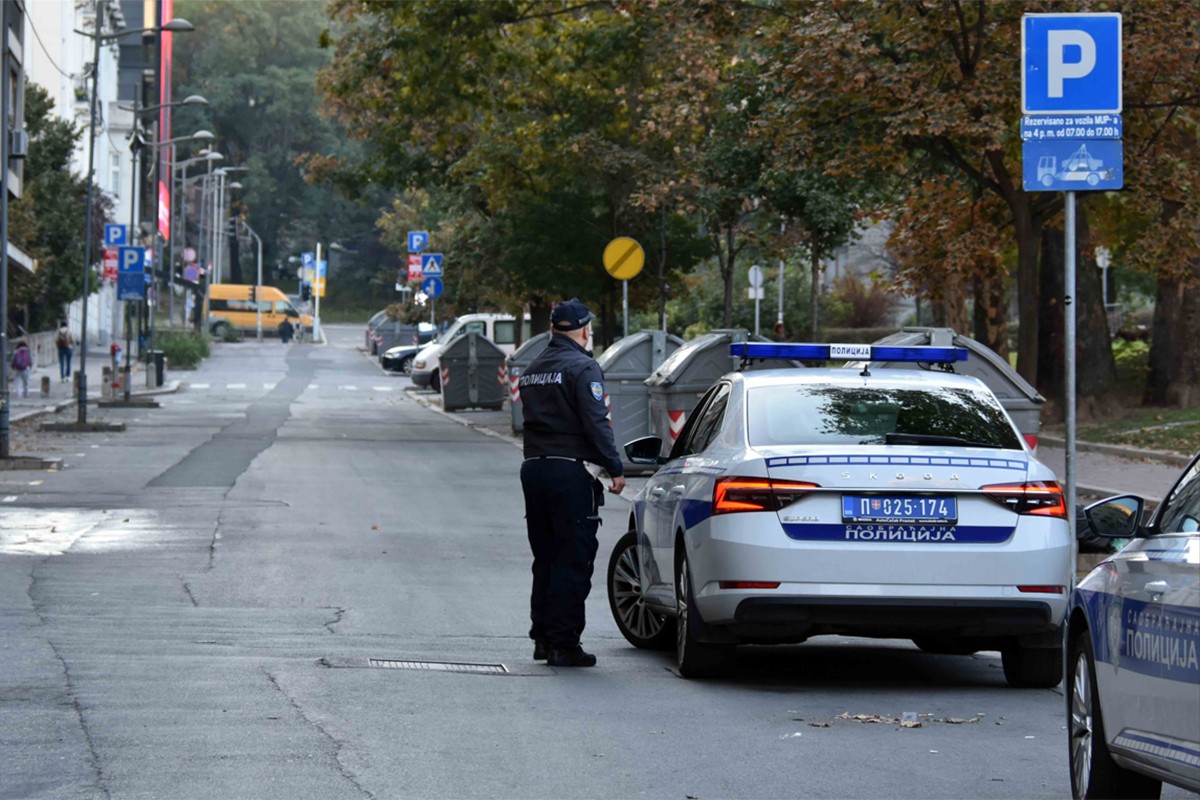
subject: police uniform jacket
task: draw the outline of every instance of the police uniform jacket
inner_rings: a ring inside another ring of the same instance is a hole
[[[585,460],[602,466],[612,478],[623,475],[623,466],[614,442],[612,429],[606,417],[602,372],[597,362],[584,348],[568,337],[552,333],[548,346],[528,367],[519,382],[524,419],[524,457],[557,456]]]

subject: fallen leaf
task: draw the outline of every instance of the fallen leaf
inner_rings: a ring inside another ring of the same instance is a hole
[[[379,530],[379,526],[376,524],[371,526],[371,530],[373,531],[377,531]]]

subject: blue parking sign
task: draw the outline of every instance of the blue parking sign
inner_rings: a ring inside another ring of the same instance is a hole
[[[105,247],[111,247],[122,246],[126,244],[126,226],[121,224],[110,223],[104,225],[104,241]]]
[[[421,253],[428,244],[429,238],[428,232],[424,231],[410,231],[408,234],[408,249],[410,253]]]
[[[146,248],[140,247],[120,247],[118,250],[118,274],[136,273],[140,275],[145,273],[146,259]]]
[[[1122,19],[1120,13],[1068,13],[1064,14],[1025,14],[1022,19],[1022,114],[1120,114],[1122,110]]]
[[[145,298],[146,281],[144,273],[123,272],[118,274],[117,291],[117,297],[118,301],[141,300]]]

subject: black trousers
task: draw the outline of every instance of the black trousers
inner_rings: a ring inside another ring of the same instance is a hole
[[[568,649],[577,646],[585,624],[585,601],[590,591],[594,560],[598,546],[599,507],[602,503],[602,487],[580,462],[555,458],[527,459],[521,467],[521,479],[525,502],[528,537],[533,556],[530,638],[547,639],[555,648]]]

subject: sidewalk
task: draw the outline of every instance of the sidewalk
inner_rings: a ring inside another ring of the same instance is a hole
[[[9,386],[10,421],[14,422],[61,408],[77,400],[76,388],[73,381],[63,382],[60,377],[59,367],[56,361],[50,364],[40,364],[31,369],[29,385],[30,392],[27,398],[19,397],[19,385],[11,381]],[[90,401],[97,401],[101,395],[102,369],[112,363],[108,350],[89,350],[87,355],[88,395]],[[142,366],[135,361],[131,361],[131,382],[133,393],[138,394],[146,392],[145,377]],[[49,391],[45,396],[41,392],[43,375],[50,378]],[[80,364],[78,349],[72,360],[72,371],[78,371]]]
[[[1182,472],[1184,467],[1149,458],[1126,457],[1108,453],[1078,450],[1076,454],[1076,483],[1080,494],[1099,497],[1121,494],[1135,494],[1154,502],[1160,502]],[[1056,471],[1060,479],[1065,480],[1065,452],[1064,448],[1047,445],[1044,441],[1038,446],[1037,457]]]

